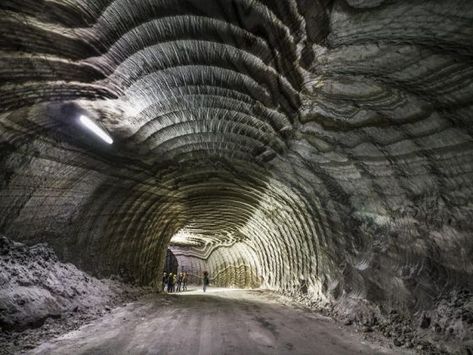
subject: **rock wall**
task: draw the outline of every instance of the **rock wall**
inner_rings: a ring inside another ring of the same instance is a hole
[[[261,285],[329,301],[366,301],[386,311],[393,309],[410,312],[433,307],[435,296],[448,289],[473,288],[472,122],[473,84],[473,8],[468,1],[314,0],[235,0],[228,4],[218,0],[176,2],[165,0],[73,0],[63,3],[40,0],[3,0],[0,4],[0,232],[25,243],[48,241],[62,258],[102,276],[119,271],[142,284],[159,283],[168,242],[184,231],[194,258],[206,260],[219,285]],[[109,147],[100,143],[77,123],[79,114],[86,114],[108,130],[116,142]]]
[[[23,331],[29,328],[36,328],[41,326],[49,319],[65,318],[69,314],[84,317],[91,313],[101,312],[121,301],[140,294],[143,290],[129,288],[117,281],[105,280],[99,280],[79,270],[73,265],[59,262],[56,255],[47,245],[39,244],[29,247],[23,244],[11,241],[0,235],[0,332],[2,336],[4,331]],[[4,349],[0,346],[0,352]]]
[[[208,272],[210,282],[210,286],[225,287],[250,288],[260,287],[263,281],[260,274],[258,259],[255,252],[245,243],[234,243],[236,244],[224,245],[219,244],[214,247],[207,245],[205,250],[201,248],[192,247],[188,245],[172,245],[171,248],[177,259],[179,267],[179,272],[188,272],[189,284],[201,284],[204,272]]]

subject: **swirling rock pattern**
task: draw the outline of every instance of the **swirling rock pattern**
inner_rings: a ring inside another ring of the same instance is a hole
[[[142,284],[159,283],[168,243],[180,262],[198,273],[207,268],[217,285],[262,286],[332,300],[344,297],[365,299],[386,307],[408,308],[428,305],[433,296],[448,287],[473,287],[473,176],[472,106],[473,102],[473,8],[469,1],[373,0],[234,0],[230,1],[114,0],[2,0],[0,4],[0,232],[23,242],[47,241],[62,258],[100,275],[123,271]],[[107,129],[116,141],[112,146],[103,146],[77,124],[79,114],[86,114]]]

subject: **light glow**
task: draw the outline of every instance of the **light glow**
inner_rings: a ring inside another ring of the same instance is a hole
[[[87,117],[83,115],[81,115],[79,119],[80,121],[84,126],[95,134],[108,144],[112,144],[113,140],[104,130],[100,128],[97,124]]]
[[[191,233],[184,229],[182,229],[176,233],[171,239],[171,244],[175,243],[176,244],[181,244],[198,246],[200,244],[197,242],[198,238],[195,234]]]

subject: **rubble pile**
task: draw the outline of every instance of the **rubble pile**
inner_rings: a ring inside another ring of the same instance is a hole
[[[0,353],[10,353],[19,349],[32,347],[41,339],[59,334],[78,327],[87,321],[100,316],[115,306],[135,299],[139,296],[150,291],[150,289],[133,287],[122,283],[118,280],[107,279],[99,280],[81,271],[71,264],[60,262],[54,252],[45,244],[38,244],[30,247],[10,240],[0,235]]]

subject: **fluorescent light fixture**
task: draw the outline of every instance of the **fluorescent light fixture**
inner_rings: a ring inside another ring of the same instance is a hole
[[[97,124],[87,117],[83,115],[80,116],[80,121],[84,126],[95,134],[108,144],[112,144],[113,140],[104,130],[100,128]]]

